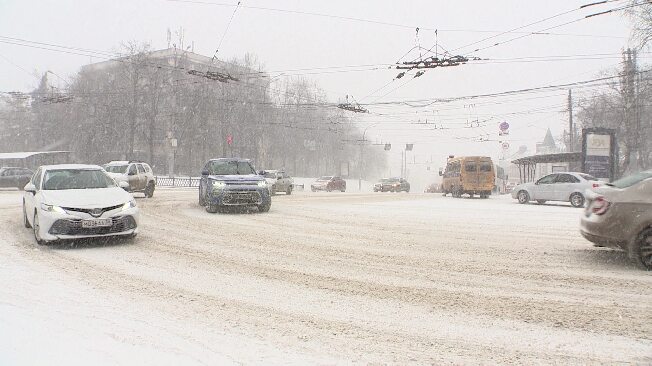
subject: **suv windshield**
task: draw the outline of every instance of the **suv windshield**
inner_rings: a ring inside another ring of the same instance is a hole
[[[265,172],[264,177],[267,178],[275,178],[277,177],[276,172]]]
[[[253,168],[249,162],[243,161],[224,161],[216,160],[208,163],[207,169],[210,175],[249,175],[256,174]]]
[[[648,170],[631,175],[620,179],[610,183],[608,183],[609,186],[613,186],[621,189],[629,187],[639,182],[652,177],[652,170]]]
[[[115,182],[102,171],[101,170],[79,169],[64,169],[60,170],[47,170],[44,176],[43,190],[57,190],[80,189],[91,189],[115,187]]]
[[[108,165],[104,167],[107,172],[114,173],[119,173],[121,174],[126,172],[128,165]]]

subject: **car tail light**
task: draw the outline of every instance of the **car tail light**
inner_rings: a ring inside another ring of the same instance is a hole
[[[600,196],[596,198],[595,198],[592,204],[591,209],[594,214],[598,215],[602,215],[606,213],[609,208],[610,204],[611,203],[604,198],[605,197]]]
[[[597,188],[601,186],[601,184],[599,183],[593,183],[592,186],[592,188]]]

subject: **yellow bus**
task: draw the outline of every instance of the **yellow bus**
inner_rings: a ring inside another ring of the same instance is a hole
[[[477,194],[482,198],[488,198],[495,186],[496,178],[494,165],[490,157],[476,156],[467,156],[459,157],[449,156],[445,170],[438,173],[443,176],[442,185],[443,196],[445,196],[450,193],[453,197],[461,197],[464,193],[472,197]]]

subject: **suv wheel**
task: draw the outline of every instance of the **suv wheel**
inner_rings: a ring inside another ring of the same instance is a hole
[[[257,206],[259,212],[267,212],[270,210],[271,206],[271,201],[262,204]]]
[[[206,204],[205,199],[204,199],[201,187],[198,190],[199,194],[198,195],[198,204],[201,206],[205,206]]]
[[[581,194],[576,192],[576,193],[571,194],[569,201],[573,207],[583,207],[584,203],[584,196]]]
[[[209,202],[206,206],[206,211],[210,213],[216,213],[220,211],[220,206],[210,203]]]
[[[649,229],[643,231],[638,237],[633,247],[633,256],[638,265],[642,268],[648,270],[652,270],[652,228],[647,228]]]
[[[154,182],[149,182],[146,187],[144,193],[146,198],[152,198],[154,193],[155,187],[155,186]]]

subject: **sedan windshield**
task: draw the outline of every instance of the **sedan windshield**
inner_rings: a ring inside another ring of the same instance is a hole
[[[646,179],[652,178],[652,170],[648,170],[631,175],[620,179],[610,183],[608,185],[623,189],[629,187],[642,181]]]
[[[276,172],[265,172],[264,177],[267,178],[271,178],[275,179],[277,177]]]
[[[333,178],[330,176],[323,176],[319,178],[318,181],[329,181]]]
[[[592,176],[587,174],[580,173],[579,175],[584,179],[588,181],[598,181],[598,178]]]
[[[115,182],[101,170],[97,169],[93,170],[89,169],[62,169],[60,170],[50,170],[46,171],[43,180],[43,190],[58,190],[81,189],[89,189],[108,188],[116,186]]]
[[[207,168],[210,175],[247,175],[256,174],[253,168],[249,162],[243,161],[210,161]]]
[[[122,174],[126,172],[128,165],[109,165],[104,167],[107,172],[113,173],[117,173]]]

